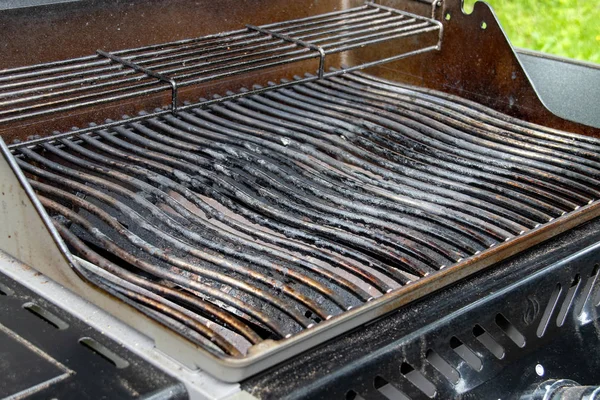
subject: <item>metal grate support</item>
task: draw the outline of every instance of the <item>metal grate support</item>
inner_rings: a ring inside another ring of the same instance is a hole
[[[256,94],[279,87],[316,80],[439,49],[441,45],[442,24],[438,21],[368,2],[363,6],[305,18],[260,26],[247,25],[245,29],[186,40],[114,52],[98,50],[97,55],[70,60],[0,71],[0,124],[19,122],[54,114],[60,116],[74,110],[159,94],[171,89],[171,109],[162,109],[138,119],[160,116],[180,110],[217,103],[227,99]],[[319,63],[317,74],[297,81],[225,96],[182,106],[177,94],[180,88],[192,86],[275,67],[317,59]],[[325,71],[326,58],[331,55],[407,37],[438,31],[437,43],[426,43],[416,50],[334,71]],[[99,126],[76,130],[78,134],[96,130]],[[39,142],[14,144],[19,147]],[[115,125],[108,123],[101,126],[107,128]],[[63,135],[71,136],[76,133],[72,131]]]

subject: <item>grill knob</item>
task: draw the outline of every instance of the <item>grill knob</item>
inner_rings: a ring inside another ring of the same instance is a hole
[[[600,386],[583,386],[574,381],[566,379],[561,379],[559,380],[548,380],[536,386],[529,392],[521,396],[520,400],[600,400]]]

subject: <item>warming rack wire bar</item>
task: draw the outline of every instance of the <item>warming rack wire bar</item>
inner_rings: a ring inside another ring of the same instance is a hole
[[[0,124],[22,121],[31,118],[160,93],[171,89],[171,107],[134,117],[128,121],[138,121],[200,106],[205,106],[227,100],[349,72],[423,53],[441,49],[442,25],[438,21],[369,2],[362,6],[300,19],[258,26],[247,25],[245,29],[180,41],[113,52],[98,50],[96,55],[70,60],[0,71]],[[177,91],[183,87],[201,84],[247,73],[307,60],[319,60],[317,75],[309,75],[302,79],[201,101],[193,104],[181,104]],[[389,57],[337,70],[325,71],[326,56],[401,38],[439,31],[437,43]],[[109,122],[50,136],[12,144],[9,148],[17,148],[91,132],[101,128],[109,128],[121,122]]]

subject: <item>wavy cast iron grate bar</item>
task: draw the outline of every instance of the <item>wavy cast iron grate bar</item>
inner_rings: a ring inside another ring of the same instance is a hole
[[[600,198],[600,142],[594,138],[576,136],[525,123],[443,94],[400,86],[355,73],[301,84],[199,108],[133,122],[125,120],[111,129],[98,129],[92,134],[12,150],[71,251],[98,267],[83,264],[82,274],[102,287],[133,302],[141,310],[162,321],[211,351],[241,358],[251,346],[266,339],[284,339],[414,281],[474,256]]]

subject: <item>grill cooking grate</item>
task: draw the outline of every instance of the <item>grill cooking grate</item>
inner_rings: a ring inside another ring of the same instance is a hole
[[[175,42],[113,52],[98,50],[96,55],[64,61],[0,71],[0,125],[50,115],[56,117],[74,110],[131,99],[139,99],[144,96],[171,93],[171,108],[155,112],[155,117],[177,110],[195,107],[180,105],[178,98],[179,89],[272,68],[315,60],[319,65],[317,75],[304,79],[308,81],[340,73],[344,71],[325,71],[327,56],[434,31],[440,32],[434,43],[424,39],[419,48],[379,60],[364,63],[344,70],[349,71],[395,60],[415,54],[439,49],[441,38],[441,24],[436,21],[376,4],[368,3],[360,7],[290,21],[264,25],[260,27],[248,25],[246,29]],[[223,101],[218,98],[207,103]]]
[[[435,272],[459,262],[531,230],[599,198],[600,143],[594,138],[575,136],[522,122],[447,95],[394,85],[360,74],[351,74],[282,88],[256,95],[135,122],[124,120],[115,128],[12,150],[72,251],[99,267],[83,263],[81,273],[97,284],[131,301],[144,311],[215,352],[238,357],[266,338],[283,339]]]

